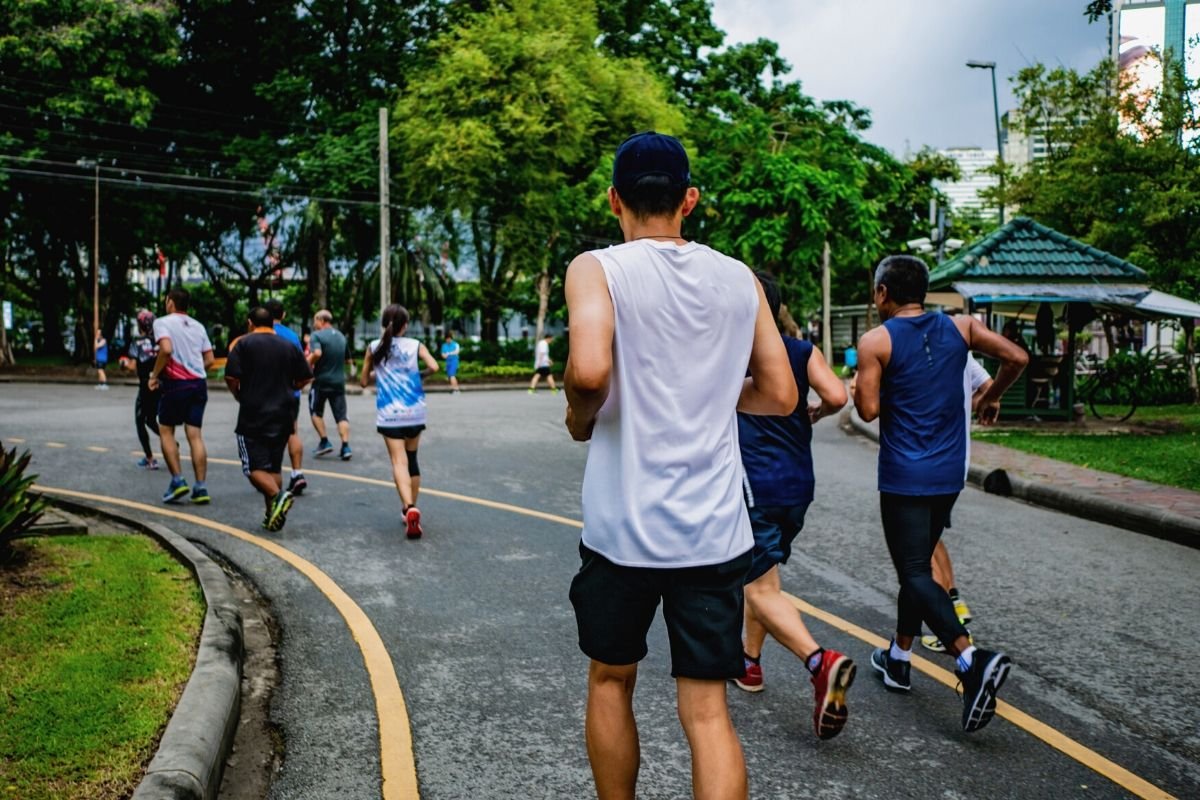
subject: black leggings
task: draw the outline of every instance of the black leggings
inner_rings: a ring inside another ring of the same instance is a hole
[[[157,410],[159,398],[159,392],[150,390],[142,384],[139,389],[135,402],[135,428],[139,441],[147,459],[154,458],[147,429],[159,437],[157,417]]]
[[[902,636],[919,636],[923,620],[944,644],[949,644],[959,637],[968,635],[966,629],[959,621],[947,592],[933,580],[930,562],[934,549],[950,519],[950,513],[959,495],[909,496],[880,492],[880,506],[885,538],[899,581],[897,633]]]

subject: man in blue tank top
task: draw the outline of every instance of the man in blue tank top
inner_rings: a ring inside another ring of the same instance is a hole
[[[782,594],[779,565],[788,561],[794,539],[803,527],[806,512],[813,499],[815,480],[811,450],[812,424],[819,419],[839,412],[848,399],[843,383],[830,369],[821,352],[809,342],[783,335],[800,401],[789,416],[738,415],[739,444],[745,477],[745,494],[754,540],[751,566],[745,581],[745,673],[734,681],[739,688],[752,693],[764,689],[760,656],[767,632],[802,660],[812,677],[815,702],[813,721],[815,734],[822,739],[832,738],[842,731],[848,717],[845,696],[855,676],[855,663],[842,653],[820,647],[806,627],[795,606]],[[775,279],[761,272],[757,274],[774,319],[778,320],[781,298]],[[820,400],[811,406],[806,403],[811,387]]]
[[[878,479],[882,522],[886,541],[900,584],[896,633],[890,647],[872,652],[871,663],[889,690],[907,692],[910,688],[910,651],[924,621],[957,659],[957,673],[963,685],[963,729],[969,733],[984,727],[995,713],[996,693],[1007,676],[1011,662],[1005,654],[973,647],[947,593],[933,580],[930,561],[965,479],[966,437],[964,370],[970,351],[976,350],[1000,360],[1001,368],[977,405],[980,424],[992,424],[998,416],[1000,398],[1028,363],[1026,353],[970,315],[952,317],[924,310],[929,271],[923,261],[909,256],[891,256],[880,262],[875,275],[875,303],[885,324],[863,335],[858,349],[859,369],[855,389],[855,405],[863,421],[880,420]]]

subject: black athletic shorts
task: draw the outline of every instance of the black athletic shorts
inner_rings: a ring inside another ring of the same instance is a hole
[[[537,367],[536,372],[539,376],[544,377],[549,377],[551,374],[551,367]]]
[[[249,476],[252,471],[265,471],[273,474],[281,473],[283,458],[288,442],[289,434],[273,437],[244,436],[237,433],[236,437],[243,474]]]
[[[627,665],[641,661],[648,652],[646,637],[661,600],[670,645],[673,677],[720,680],[742,677],[745,668],[742,656],[743,584],[752,559],[751,551],[722,564],[672,569],[625,567],[614,563],[580,543],[581,567],[571,584],[570,598],[575,610],[581,650],[592,660],[611,665]]]
[[[327,400],[335,420],[339,423],[347,420],[347,408],[344,388],[340,387],[336,389],[318,387],[314,385],[309,391],[309,410],[311,416],[323,417]]]
[[[419,436],[421,432],[425,430],[426,426],[422,423],[421,425],[390,427],[377,427],[377,432],[386,438],[393,439],[407,440]]]
[[[202,427],[204,413],[208,399],[207,384],[205,379],[184,380],[166,379],[161,381],[161,391],[158,410],[159,424],[174,427],[184,424],[198,428]]]

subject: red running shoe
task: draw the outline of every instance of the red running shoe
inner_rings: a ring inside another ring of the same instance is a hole
[[[845,696],[855,677],[856,667],[852,659],[836,651],[824,650],[820,667],[812,679],[815,690],[814,730],[819,739],[830,739],[838,735],[846,723],[848,716]]]
[[[405,513],[406,533],[407,538],[412,539],[421,538],[423,531],[420,524],[420,510],[415,506],[410,506]]]
[[[748,658],[744,658],[745,671],[741,678],[734,679],[735,684],[740,688],[745,691],[753,693],[761,692],[764,688],[761,665],[752,661]]]

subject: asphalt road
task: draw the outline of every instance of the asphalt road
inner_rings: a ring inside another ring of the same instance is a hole
[[[391,655],[407,704],[422,798],[581,798],[593,795],[582,735],[586,661],[577,648],[567,588],[578,563],[576,527],[430,495],[421,500],[426,537],[406,542],[394,490],[310,475],[310,487],[275,540],[321,568],[368,614]],[[1178,798],[1200,798],[1200,695],[1194,666],[1200,662],[1200,551],[968,490],[960,498],[948,540],[979,643],[1008,651],[1017,666],[1001,696],[1015,707]],[[732,711],[747,754],[754,798],[1107,798],[1132,796],[1102,775],[999,717],[977,736],[959,730],[959,702],[953,690],[914,672],[914,692],[900,697],[885,693],[867,664],[869,645],[824,623],[809,620],[817,639],[856,658],[861,671],[850,696],[851,721],[839,739],[819,743],[811,733],[811,690],[801,664],[771,643],[765,653],[766,692],[754,696],[730,689]],[[361,655],[340,614],[305,576],[253,544],[183,521],[169,526],[219,552],[248,575],[271,603],[282,628],[282,679],[271,712],[286,741],[285,763],[270,796],[282,799],[375,798],[381,793],[379,739],[373,698]],[[576,518],[586,447],[571,442],[562,427],[563,397],[519,391],[433,395],[419,458],[426,487]],[[782,570],[785,590],[855,625],[886,637],[894,621],[895,578],[882,541],[874,483],[874,446],[823,422],[816,433],[817,497],[791,563]],[[25,438],[44,484],[157,504],[168,476],[135,469],[131,387],[101,393],[81,386],[0,384],[0,441]],[[642,740],[641,797],[673,798],[689,796],[688,750],[676,716],[662,623],[654,628],[635,699]],[[213,505],[184,511],[260,534],[261,503],[233,464],[209,467]],[[355,457],[349,464],[306,456],[306,466],[349,475],[389,480],[384,446],[373,430],[373,397],[349,397]],[[212,457],[236,460],[233,401],[214,391],[204,429]],[[302,427],[307,449],[316,442],[310,426]]]

